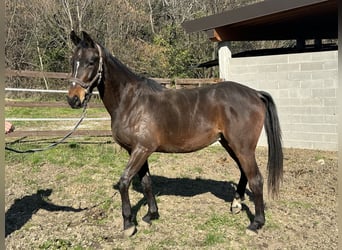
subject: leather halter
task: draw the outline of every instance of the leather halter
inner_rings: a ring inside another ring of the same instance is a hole
[[[70,81],[77,83],[80,86],[86,90],[86,94],[92,94],[93,89],[100,83],[102,79],[103,67],[103,60],[101,47],[100,47],[97,43],[96,46],[98,50],[100,59],[99,60],[99,64],[97,72],[94,78],[88,83],[86,83],[81,80],[77,78],[69,78],[69,82]]]

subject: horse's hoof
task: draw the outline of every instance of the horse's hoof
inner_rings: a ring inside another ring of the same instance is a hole
[[[259,233],[258,232],[257,230],[252,230],[254,229],[247,228],[246,230],[246,234],[250,236],[255,236]]]
[[[242,206],[241,201],[240,199],[235,199],[235,197],[231,205],[231,211],[233,214],[237,214],[242,210]]]
[[[261,223],[253,222],[247,227],[246,232],[246,234],[252,236],[254,236],[258,234],[258,230],[261,229],[264,224],[265,223]]]
[[[152,225],[152,224],[151,220],[148,220],[144,218],[142,218],[141,222],[141,226],[146,227],[148,227]]]
[[[145,215],[142,219],[143,224],[150,226],[152,225],[152,220],[157,220],[159,217],[159,213],[157,212],[153,213],[149,213]]]
[[[143,224],[148,225],[152,225],[151,217],[150,214],[146,214],[143,218],[142,216],[142,220]]]
[[[131,226],[133,227],[129,227],[129,228],[124,230],[123,233],[124,237],[125,237],[127,238],[132,236],[137,232],[136,227],[137,226]]]

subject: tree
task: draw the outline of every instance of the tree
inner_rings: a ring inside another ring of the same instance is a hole
[[[114,54],[117,58],[137,72],[152,77],[200,77],[215,76],[215,71],[210,70],[206,71],[196,69],[196,65],[215,58],[216,44],[209,41],[204,33],[186,34],[181,26],[184,21],[209,15],[245,5],[258,0],[190,0],[186,1],[166,0],[146,0],[142,1],[130,0],[119,0],[115,1],[107,0],[34,0],[30,1],[14,0],[5,0],[7,29],[5,45],[6,67],[14,69],[26,70],[24,69],[66,72],[70,70],[69,59],[73,49],[69,36],[71,30],[78,32],[85,30]],[[243,45],[237,44],[234,48],[239,48]]]

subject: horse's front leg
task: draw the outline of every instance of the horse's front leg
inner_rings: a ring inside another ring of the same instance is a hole
[[[132,212],[129,196],[129,186],[131,182],[133,177],[138,173],[150,154],[145,148],[141,147],[136,147],[131,153],[130,158],[126,167],[120,179],[119,184],[119,189],[121,197],[122,205],[122,212],[124,228],[124,235],[128,237],[133,235],[136,231],[136,227],[133,221],[133,217]]]

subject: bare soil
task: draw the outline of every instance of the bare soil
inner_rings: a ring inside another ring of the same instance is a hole
[[[120,195],[114,187],[119,178],[120,171],[111,171],[100,166],[88,166],[86,161],[81,168],[44,164],[37,169],[20,164],[6,166],[6,237],[5,241],[7,249],[337,249],[338,234],[336,204],[337,182],[337,152],[332,152],[296,149],[284,149],[284,179],[279,198],[274,200],[267,195],[266,174],[267,149],[258,147],[257,160],[265,180],[264,195],[266,206],[266,223],[256,236],[247,235],[245,230],[254,214],[253,197],[247,189],[244,211],[236,215],[230,214],[230,205],[236,185],[239,179],[239,172],[233,160],[219,147],[213,146],[198,152],[187,154],[160,154],[152,155],[150,167],[161,218],[149,226],[143,225],[141,218],[146,213],[147,207],[138,184],[135,180],[130,191],[132,205],[137,214],[138,233],[130,238],[123,238]]]

